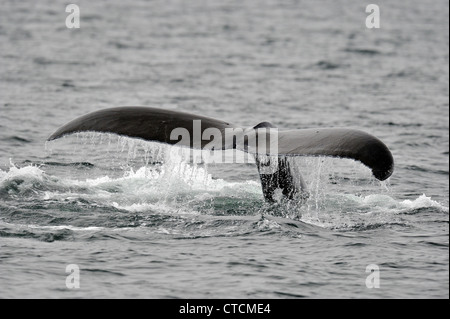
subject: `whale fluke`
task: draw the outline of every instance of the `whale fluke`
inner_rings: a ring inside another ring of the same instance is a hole
[[[249,129],[242,129],[227,122],[206,117],[182,112],[146,107],[119,107],[106,109],[84,115],[64,125],[51,135],[48,140],[54,140],[70,134],[82,132],[94,132],[111,133],[150,141],[194,148],[211,149],[211,140],[203,138],[205,133],[210,138],[208,129],[212,129],[225,137],[228,130],[240,130],[245,136],[245,145],[220,139],[220,144],[215,144],[213,149],[239,149],[255,156],[260,174],[265,199],[271,202],[273,193],[276,188],[282,188],[284,196],[291,200],[296,193],[305,193],[305,184],[302,180],[297,186],[294,182],[295,177],[285,158],[292,156],[326,156],[353,159],[362,163],[371,169],[374,176],[380,180],[385,180],[391,176],[394,170],[394,159],[388,147],[377,138],[363,131],[344,128],[326,128],[289,130],[276,132],[276,147],[262,148],[259,144],[252,148],[247,145],[248,139],[266,134],[270,134],[270,130],[275,128],[270,122],[263,122]],[[276,170],[268,174],[263,170],[259,158],[264,155],[280,157],[279,164]],[[178,139],[179,134],[171,135],[177,128],[187,133],[188,138]],[[196,127],[199,122],[202,126]]]
[[[394,168],[394,159],[388,147],[381,141],[377,138],[363,131],[353,129],[337,128],[322,128],[318,129],[309,129],[282,131],[278,132],[278,153],[287,156],[326,156],[353,159],[361,162],[372,170],[373,175],[378,179],[384,181],[392,175]]]
[[[84,132],[91,132],[112,133],[124,136],[174,145],[189,146],[195,145],[192,139],[195,139],[194,130],[194,120],[200,120],[203,129],[211,127],[218,128],[223,134],[226,128],[235,128],[232,125],[226,122],[206,117],[181,112],[149,107],[118,107],[105,109],[90,113],[77,118],[62,126],[49,137],[48,141],[54,140],[70,134]],[[190,134],[191,139],[182,141],[170,138],[173,131],[178,128],[185,128]],[[202,147],[209,143],[209,141],[202,141]]]

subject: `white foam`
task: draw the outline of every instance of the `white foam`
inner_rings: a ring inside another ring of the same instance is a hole
[[[103,230],[106,228],[93,226],[83,227],[79,227],[68,225],[50,226],[46,226],[36,225],[30,224],[32,225],[26,225],[26,227],[34,229],[51,230],[62,230],[81,231],[98,231]]]
[[[82,231],[98,231],[106,229],[103,227],[90,226],[86,227],[80,227],[69,225],[48,226],[44,225],[26,224],[28,225],[14,224],[9,223],[2,221],[0,221],[0,225],[13,228],[18,227],[31,229],[46,230],[61,230]]]
[[[436,201],[432,200],[431,197],[428,197],[424,194],[418,198],[412,201],[410,200],[405,200],[400,203],[401,206],[408,209],[417,209],[422,208],[435,207],[440,209],[448,213],[449,212],[449,208],[442,205]]]
[[[41,182],[44,178],[44,173],[45,172],[38,167],[33,165],[26,166],[21,168],[16,167],[13,162],[9,163],[11,164],[9,171],[7,172],[0,170],[0,182],[5,182],[18,178],[36,180],[40,180]]]
[[[438,202],[433,200],[425,195],[420,196],[414,200],[406,200],[400,201],[386,194],[372,194],[364,196],[359,196],[348,194],[335,194],[330,196],[324,201],[322,206],[317,207],[313,204],[307,205],[300,209],[302,213],[300,220],[306,223],[325,228],[338,229],[351,229],[354,227],[361,228],[389,224],[402,224],[409,223],[401,216],[415,209],[422,208],[437,208],[442,211],[448,213],[449,209]]]
[[[48,175],[39,167],[32,165],[19,168],[12,163],[8,172],[0,170],[0,185],[14,179],[18,178],[33,182],[37,180],[43,183],[51,183],[52,189],[46,189],[39,193],[43,200],[76,200],[82,197],[94,203],[134,212],[141,212],[150,211],[186,214],[198,214],[197,207],[199,203],[212,201],[218,197],[246,198],[263,200],[261,188],[259,180],[249,180],[238,182],[229,182],[222,179],[213,179],[209,173],[205,165],[190,164],[179,160],[177,153],[163,165],[156,165],[144,166],[136,169],[128,168],[121,177],[102,176],[81,180],[66,178],[56,178]],[[318,176],[309,181],[312,193],[310,199],[302,206],[286,206],[286,217],[295,216],[300,216],[303,221],[328,224],[330,212],[341,212],[369,214],[382,212],[392,214],[420,208],[434,207],[448,213],[449,208],[432,199],[424,194],[414,200],[397,200],[385,189],[378,186],[366,188],[370,192],[377,191],[381,193],[364,195],[344,194],[337,192],[343,185],[330,185],[329,176],[323,177]],[[324,164],[320,159],[310,160],[313,169]],[[32,187],[26,181],[21,187]],[[203,207],[207,211],[209,207]]]
[[[264,218],[257,223],[258,229],[261,231],[266,231],[275,229],[279,229],[282,227],[275,221]]]

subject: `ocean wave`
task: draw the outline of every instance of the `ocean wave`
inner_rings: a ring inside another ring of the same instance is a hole
[[[74,239],[74,232],[68,228],[55,229],[50,231],[37,228],[30,227],[30,225],[26,226],[19,225],[14,225],[8,226],[0,224],[0,237],[7,238],[13,238],[34,239],[45,242],[63,241],[72,240]]]
[[[383,53],[382,52],[378,50],[374,49],[364,48],[347,48],[343,51],[350,53],[354,53],[358,54],[371,56],[375,55],[379,55]]]
[[[316,207],[307,207],[303,213],[301,220],[308,223],[325,228],[343,231],[362,231],[371,230],[379,228],[404,228],[413,227],[416,221],[405,217],[404,215],[412,215],[421,211],[436,214],[448,214],[449,208],[445,206],[425,195],[422,195],[413,200],[398,200],[391,196],[383,194],[373,194],[365,196],[359,196],[348,194],[335,194],[330,196],[326,204],[326,209],[316,209]]]
[[[399,206],[404,208],[409,211],[410,210],[414,210],[422,208],[437,208],[439,212],[440,211],[447,213],[449,213],[449,207],[447,207],[443,205],[438,202],[431,199],[431,197],[428,197],[424,194],[414,200],[405,200],[399,203]]]
[[[449,208],[423,194],[415,199],[399,200],[389,191],[381,191],[387,186],[373,185],[366,186],[368,194],[341,193],[341,187],[352,182],[356,187],[346,187],[351,191],[355,189],[361,190],[364,178],[356,179],[340,179],[325,169],[328,163],[315,159],[301,164],[311,166],[309,177],[310,198],[302,205],[294,201],[280,202],[273,205],[264,202],[259,181],[249,180],[234,182],[213,178],[206,167],[174,162],[169,164],[144,166],[137,169],[127,168],[118,177],[94,176],[81,180],[69,176],[57,177],[44,172],[45,166],[28,165],[20,168],[12,164],[8,172],[0,170],[0,196],[6,201],[0,205],[0,220],[28,228],[4,232],[0,236],[35,238],[46,241],[61,240],[70,240],[84,231],[105,231],[143,228],[152,234],[166,235],[183,238],[194,238],[212,236],[236,236],[255,233],[279,232],[288,236],[299,236],[307,224],[324,229],[343,231],[368,231],[380,228],[398,228],[411,227],[411,221],[406,216],[416,214],[422,210],[448,214]],[[294,228],[273,218],[300,223]]]
[[[21,168],[11,165],[10,170],[7,172],[0,170],[0,196],[10,194],[26,194],[45,188],[46,181],[45,183],[44,173],[41,169],[36,166],[28,166]]]

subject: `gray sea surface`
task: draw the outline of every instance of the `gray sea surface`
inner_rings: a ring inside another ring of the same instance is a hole
[[[412,1],[379,0],[381,29],[367,29],[365,1],[230,0],[76,1],[80,9],[80,29],[66,28],[66,1],[14,1],[0,0],[0,298],[449,298],[449,2],[444,0]],[[104,134],[79,134],[46,144],[46,138],[64,123],[89,112],[116,106],[150,106],[200,114],[248,128],[266,120],[281,128],[345,127],[363,130],[380,138],[391,150],[395,159],[395,173],[387,182],[379,183],[361,163],[343,159],[299,157],[293,160],[304,176],[311,195],[304,205],[293,202],[265,204],[255,164],[193,164],[180,161],[168,146]],[[71,282],[70,264],[79,267],[79,289],[69,289]],[[367,288],[379,275],[379,288]]]

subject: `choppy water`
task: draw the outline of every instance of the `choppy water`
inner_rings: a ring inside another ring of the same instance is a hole
[[[0,298],[40,297],[213,298],[448,298],[449,270],[449,136],[448,1],[378,1],[381,11],[381,30],[365,29],[365,4],[352,1],[329,2],[311,1],[170,1],[115,1],[77,2],[81,10],[81,29],[71,31],[65,27],[65,3],[52,1],[1,1],[0,18]],[[311,195],[303,207],[294,202],[265,205],[255,165],[192,165],[180,162],[169,147],[106,135],[73,136],[45,145],[45,140],[56,128],[75,117],[97,109],[125,105],[143,105],[181,110],[206,115],[247,127],[268,119],[280,128],[349,127],[366,130],[383,140],[395,154],[396,170],[386,184],[373,179],[369,170],[354,161],[317,158],[299,158],[294,160],[306,179]],[[80,289],[67,290],[65,269],[70,263],[80,266]],[[380,289],[366,288],[366,266],[374,264],[380,268]]]

